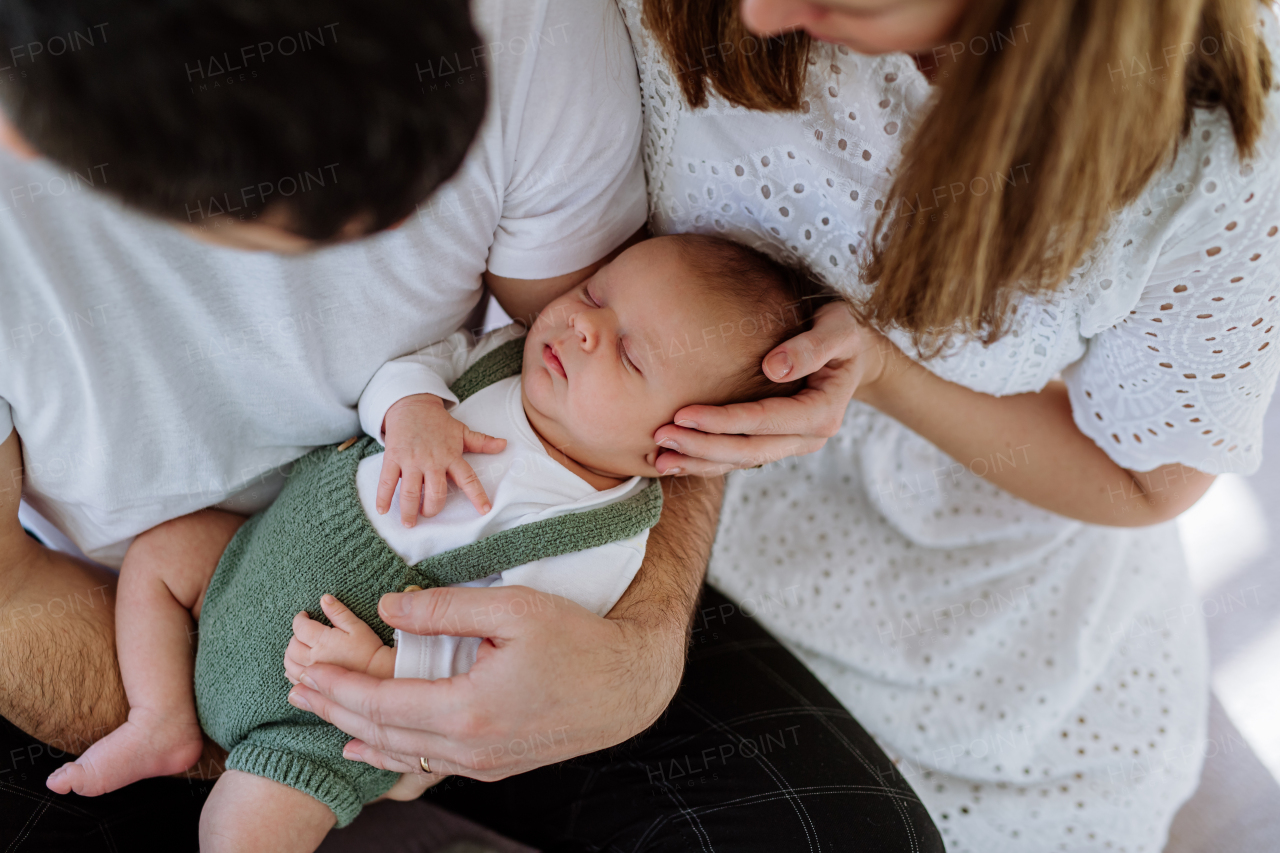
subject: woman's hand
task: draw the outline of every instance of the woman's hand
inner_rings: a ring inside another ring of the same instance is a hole
[[[676,412],[674,423],[663,426],[654,435],[655,442],[669,450],[660,454],[654,465],[663,474],[717,475],[734,469],[754,467],[784,458],[818,451],[839,429],[853,394],[877,382],[896,347],[877,331],[858,322],[846,303],[839,301],[819,308],[812,329],[778,346],[765,357],[763,365],[766,375],[776,383],[808,376],[808,386],[794,396],[770,398],[756,402],[720,406],[690,405]]]

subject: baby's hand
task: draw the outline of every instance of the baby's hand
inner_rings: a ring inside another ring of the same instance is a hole
[[[327,594],[321,597],[321,608],[334,627],[329,627],[310,618],[305,611],[297,614],[292,621],[294,636],[289,643],[284,661],[286,674],[291,683],[297,684],[302,668],[319,663],[334,664],[349,670],[364,673],[379,678],[390,678],[394,676],[395,652],[393,648],[386,646],[370,627],[333,596]]]
[[[481,483],[471,467],[462,457],[463,452],[498,453],[505,448],[506,440],[474,432],[448,413],[440,396],[420,394],[403,398],[389,408],[384,420],[385,445],[386,449],[375,505],[380,514],[388,513],[397,482],[403,480],[400,496],[402,520],[406,527],[414,527],[420,506],[423,517],[432,517],[443,509],[448,487],[447,478],[454,480],[481,514],[487,513],[491,506]]]

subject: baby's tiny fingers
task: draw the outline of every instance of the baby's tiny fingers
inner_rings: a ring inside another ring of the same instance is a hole
[[[299,641],[294,637],[287,648],[284,663],[286,674],[291,676],[290,680],[296,683],[302,669],[314,663],[312,649]]]
[[[380,476],[376,498],[376,509],[381,514],[385,514],[389,510],[396,485],[400,478],[400,466],[393,460],[384,454],[384,461]]]
[[[321,606],[323,611],[335,627],[349,634],[354,634],[367,632],[372,633],[372,629],[348,608],[332,595],[327,594],[321,597]]]
[[[458,459],[449,469],[449,473],[453,480],[470,500],[480,514],[485,514],[491,510],[491,504],[480,480],[469,463],[462,459]]]
[[[463,433],[463,446],[464,452],[474,452],[490,454],[502,452],[506,446],[506,439],[491,436],[471,430],[464,426]]]
[[[402,480],[400,496],[400,505],[402,522],[406,528],[415,526],[422,498],[422,490],[423,476],[421,472],[414,470],[405,470],[402,474]]]
[[[445,471],[437,470],[432,470],[427,473],[424,482],[423,495],[421,503],[421,514],[426,518],[435,517],[443,508],[447,499],[448,485]]]
[[[296,639],[308,646],[315,646],[329,628],[310,618],[306,611],[301,611],[292,619],[292,628]]]

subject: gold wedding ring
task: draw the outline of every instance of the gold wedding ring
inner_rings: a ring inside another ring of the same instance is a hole
[[[429,763],[428,759],[424,757],[420,757],[419,761],[422,769],[425,773],[430,774],[432,773]]]

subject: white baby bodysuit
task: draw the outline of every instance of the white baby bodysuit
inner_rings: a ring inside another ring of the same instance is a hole
[[[508,440],[505,450],[497,454],[465,454],[493,506],[483,517],[452,482],[443,510],[432,518],[419,517],[415,526],[407,529],[400,520],[399,485],[388,514],[376,512],[376,492],[385,454],[372,455],[358,464],[357,486],[361,504],[373,527],[393,551],[411,565],[433,555],[477,541],[498,532],[538,520],[598,507],[632,496],[648,485],[648,480],[639,476],[601,492],[548,456],[523,411],[519,375],[492,384],[459,403],[447,389],[475,360],[526,331],[514,324],[477,339],[462,331],[423,351],[385,364],[373,377],[358,402],[361,424],[368,434],[382,442],[381,427],[388,407],[411,394],[432,393],[443,397],[453,416],[476,431]],[[603,617],[627,589],[644,558],[647,531],[634,537],[587,550],[531,562],[464,585],[469,586],[521,585],[568,598]],[[396,677],[441,678],[468,671],[474,661],[481,639],[416,635],[396,630]]]

